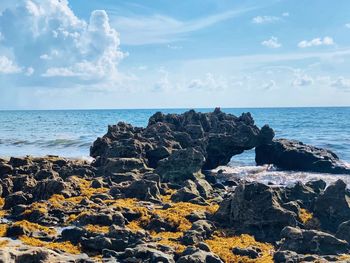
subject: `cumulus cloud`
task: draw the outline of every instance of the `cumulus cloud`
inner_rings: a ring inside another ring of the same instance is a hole
[[[0,74],[10,74],[19,73],[23,70],[18,66],[11,60],[5,56],[0,56]]]
[[[298,87],[301,86],[308,86],[313,84],[314,82],[313,78],[305,74],[298,74],[292,83],[292,86]]]
[[[272,36],[270,39],[266,40],[261,42],[262,45],[267,47],[270,48],[278,48],[282,46],[283,45],[279,42],[277,37]]]
[[[272,23],[276,22],[280,20],[280,17],[274,16],[257,16],[253,18],[252,21],[253,24],[265,24]]]
[[[315,38],[309,41],[305,40],[302,41],[298,43],[298,47],[301,48],[305,48],[317,46],[330,46],[335,45],[333,38],[327,36],[323,38]]]
[[[70,8],[67,0],[21,0],[15,5],[9,5],[3,9],[0,15],[0,30],[2,37],[1,46],[11,52],[15,62],[23,69],[23,76],[31,76],[37,78],[70,78],[70,83],[88,80],[98,82],[117,77],[118,73],[117,65],[126,55],[119,50],[120,41],[118,32],[110,26],[108,14],[103,10],[96,10],[92,12],[89,21],[85,21],[77,17]],[[19,72],[19,68],[12,64],[12,71]],[[2,64],[10,64],[4,60]]]
[[[331,82],[331,86],[337,88],[341,90],[348,91],[350,91],[350,79],[347,79],[341,76],[342,77],[339,77],[335,80]]]

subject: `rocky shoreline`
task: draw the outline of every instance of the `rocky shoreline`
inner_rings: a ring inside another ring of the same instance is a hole
[[[55,156],[0,159],[0,262],[214,262],[350,262],[350,194],[344,182],[340,180],[328,185],[322,180],[311,181],[305,184],[300,183],[290,186],[269,185],[241,180],[218,181],[219,174],[208,171],[222,165],[226,165],[234,155],[255,148],[257,165],[270,164],[284,170],[303,171],[350,175],[350,169],[331,151],[310,146],[294,140],[274,139],[274,130],[267,125],[257,128],[249,112],[238,117],[216,110],[211,113],[199,113],[192,110],[180,115],[157,113],[150,118],[147,127],[141,128],[122,123],[108,127],[107,134],[96,140],[91,148],[92,163]]]

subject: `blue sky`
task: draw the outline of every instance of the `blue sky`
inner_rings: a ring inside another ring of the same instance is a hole
[[[337,106],[350,106],[350,4],[348,0],[327,1],[323,0],[298,1],[292,0],[239,1],[209,0],[174,1],[164,0],[122,1],[102,0],[1,0],[0,7],[0,109],[113,108],[226,107]]]

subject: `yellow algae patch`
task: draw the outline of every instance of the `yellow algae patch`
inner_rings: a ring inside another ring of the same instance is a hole
[[[0,209],[3,208],[3,207],[5,203],[5,202],[4,198],[1,198],[0,196]]]
[[[174,203],[173,206],[167,209],[157,209],[152,212],[164,219],[175,227],[177,227],[178,231],[185,231],[190,229],[192,225],[186,217],[190,214],[195,211],[213,213],[218,209],[218,205],[203,206],[185,202],[180,202],[178,203]]]
[[[173,202],[171,200],[172,195],[177,191],[173,189],[170,189],[166,191],[166,195],[161,195],[161,199],[163,203],[169,203]]]
[[[168,246],[174,248],[175,251],[179,253],[183,252],[185,250],[186,246],[182,245],[176,240],[180,238],[184,235],[183,234],[182,232],[162,232],[158,233],[154,232],[151,232],[151,236],[154,238],[160,238],[160,240],[158,242],[159,244]]]
[[[271,244],[258,242],[255,240],[253,236],[248,235],[244,234],[239,236],[230,236],[228,237],[222,236],[218,233],[215,233],[211,239],[205,241],[209,246],[213,252],[219,256],[224,262],[228,263],[241,262],[245,262],[249,263],[251,262],[264,263],[268,263],[273,262],[273,254],[274,248]],[[243,248],[252,247],[256,247],[260,249],[262,256],[256,259],[251,259],[247,257],[239,256],[232,253],[232,249],[235,247]]]
[[[139,218],[135,221],[139,222],[137,223],[141,228],[141,226],[145,226],[150,221],[151,217],[150,209],[146,207],[144,207],[140,205],[138,200],[134,198],[124,198],[126,199],[108,200],[104,201],[104,203],[110,206],[121,210],[124,209],[129,209],[135,212],[140,214],[140,218]],[[128,225],[130,229],[137,228],[136,223],[131,224],[131,223]]]
[[[44,214],[48,212],[47,205],[46,203],[35,202],[31,204],[29,209],[26,209],[24,212],[25,215],[28,214],[32,213],[34,210],[37,210]]]
[[[64,196],[63,195],[55,194],[54,195],[53,194],[49,200],[48,198],[48,201],[53,207],[58,208],[62,208],[63,206],[63,204],[66,200]]]
[[[340,255],[338,258],[339,261],[343,261],[350,260],[350,255],[348,254],[342,254],[344,255]]]
[[[45,242],[35,238],[25,236],[21,236],[19,239],[25,244],[32,246],[39,247],[44,247],[49,249],[58,250],[72,254],[79,254],[81,253],[79,248],[76,246],[75,246],[70,242],[69,241],[65,242],[57,243],[59,242]]]
[[[0,224],[0,237],[4,237],[6,235],[7,229],[8,228],[7,224]]]
[[[76,183],[80,189],[81,195],[77,196],[66,198],[62,195],[58,194],[53,195],[48,201],[53,207],[60,208],[64,208],[71,205],[75,205],[80,203],[84,198],[90,198],[94,194],[102,193],[106,193],[110,190],[107,188],[92,188],[91,185],[91,181],[77,177],[78,176],[72,176],[71,179],[76,182]]]
[[[33,223],[26,220],[21,220],[23,221],[18,221],[14,223],[14,225],[23,227],[25,229],[31,232],[34,232],[39,231],[44,232],[50,235],[56,235],[56,233],[57,233],[55,229],[39,225],[40,224]]]
[[[109,231],[109,227],[107,226],[101,226],[89,224],[84,227],[87,231],[97,233],[108,233]]]
[[[76,181],[79,187],[81,192],[81,196],[86,197],[90,197],[94,194],[99,193],[105,193],[109,191],[109,189],[107,188],[92,188],[91,185],[91,181],[77,177],[78,176],[73,176],[70,178],[74,181]]]
[[[0,240],[0,248],[7,246],[7,244],[10,242],[7,240]]]
[[[308,211],[305,209],[301,208],[299,214],[299,218],[301,221],[301,222],[305,224],[306,223],[312,219],[313,218],[313,214]]]
[[[141,223],[139,221],[133,220],[135,221],[132,221],[126,225],[132,232],[136,232],[144,229],[141,227]]]

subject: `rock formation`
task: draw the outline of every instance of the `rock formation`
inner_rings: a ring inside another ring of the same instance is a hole
[[[350,174],[350,168],[341,162],[336,154],[329,150],[324,149],[304,144],[301,142],[293,140],[278,139],[266,144],[261,144],[255,148],[256,156],[256,162],[258,165],[269,164],[273,164],[280,168],[285,170],[304,171],[323,173],[342,174]]]
[[[97,139],[91,149],[91,155],[96,158],[93,163],[52,156],[40,158],[26,157],[22,158],[0,159],[0,262],[101,262],[209,262],[319,262],[349,260],[350,224],[350,212],[349,193],[344,182],[340,180],[328,185],[322,180],[311,181],[305,184],[298,182],[291,186],[278,186],[233,179],[218,182],[217,175],[207,174],[203,170],[227,163],[233,155],[256,147],[258,163],[272,163],[281,168],[330,172],[343,171],[337,157],[331,152],[292,141],[273,140],[274,131],[267,126],[258,129],[249,113],[236,118],[217,109],[211,113],[198,113],[191,111],[178,115],[157,113],[151,117],[146,128],[139,128],[123,123],[110,126],[106,135]]]

